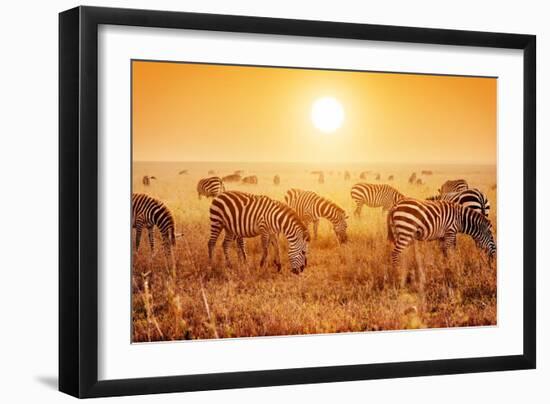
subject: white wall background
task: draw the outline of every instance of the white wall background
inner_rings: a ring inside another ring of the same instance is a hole
[[[0,401],[9,403],[24,402],[68,402],[70,398],[56,391],[57,379],[57,71],[57,12],[79,5],[72,1],[43,2],[27,1],[6,3],[2,6],[0,80],[0,176],[0,220],[2,224],[0,251]],[[109,400],[119,402],[188,402],[192,403],[245,402],[328,402],[355,400],[417,403],[512,402],[547,402],[550,393],[546,387],[550,379],[550,322],[547,310],[550,306],[550,274],[542,269],[549,264],[549,236],[542,231],[544,225],[550,225],[548,212],[542,209],[550,194],[542,185],[549,183],[544,172],[550,170],[550,160],[543,154],[549,147],[550,120],[545,113],[550,109],[549,77],[550,65],[550,31],[546,2],[526,0],[520,2],[480,1],[443,2],[435,0],[368,2],[342,0],[335,2],[283,0],[267,2],[244,0],[132,1],[90,1],[88,5],[160,9],[400,25],[537,34],[538,44],[538,182],[538,369],[533,371],[509,372],[267,388],[119,398]]]

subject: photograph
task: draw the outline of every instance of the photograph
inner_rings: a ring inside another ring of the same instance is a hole
[[[374,332],[418,332],[412,330],[497,326],[497,77],[271,66],[200,63],[192,61],[131,59],[131,78],[131,229],[131,343]]]

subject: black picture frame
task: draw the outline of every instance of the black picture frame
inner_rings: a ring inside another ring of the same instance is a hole
[[[59,390],[77,397],[96,397],[314,383],[525,369],[533,369],[536,365],[536,160],[536,37],[531,35],[464,31],[285,19],[127,9],[77,7],[59,14],[59,20],[59,319]],[[289,369],[99,381],[98,376],[98,134],[98,28],[100,24],[218,31],[349,39],[517,49],[523,50],[524,69],[523,112],[524,179],[523,206],[523,354],[507,356]]]

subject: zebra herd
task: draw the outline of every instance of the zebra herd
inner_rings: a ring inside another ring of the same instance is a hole
[[[197,185],[198,197],[213,198],[209,212],[210,224],[210,236],[208,242],[208,256],[211,264],[217,239],[224,231],[223,251],[227,267],[232,266],[229,256],[229,248],[235,243],[240,261],[247,262],[245,239],[260,236],[262,251],[260,262],[262,267],[266,264],[269,246],[273,247],[275,254],[273,263],[277,269],[281,269],[278,235],[283,234],[288,243],[288,256],[292,272],[299,275],[307,265],[308,244],[310,240],[309,225],[313,224],[314,238],[317,238],[319,220],[323,218],[329,221],[340,244],[347,243],[347,215],[344,209],[328,199],[314,192],[293,188],[287,191],[282,202],[266,196],[225,189],[224,180],[218,176],[200,179]],[[496,253],[496,247],[488,214],[490,207],[487,197],[478,189],[469,187],[465,180],[446,181],[439,189],[439,194],[423,200],[406,197],[396,189],[386,184],[359,183],[352,186],[350,193],[356,207],[354,213],[356,217],[360,216],[363,204],[369,207],[381,207],[387,212],[387,223],[388,239],[392,246],[391,263],[394,268],[398,266],[401,253],[415,240],[421,241],[440,240],[444,254],[456,246],[457,233],[462,233],[471,236],[479,249],[484,251],[491,262]],[[136,231],[136,252],[139,247],[142,228],[147,228],[151,250],[154,250],[153,227],[157,226],[160,230],[167,255],[171,255],[171,248],[175,245],[174,218],[168,207],[162,202],[144,194],[132,194],[132,224]]]

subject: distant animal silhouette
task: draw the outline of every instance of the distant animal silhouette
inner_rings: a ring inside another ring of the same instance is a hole
[[[245,177],[242,180],[243,183],[248,184],[258,184],[258,178],[256,175],[253,175]]]
[[[241,175],[237,174],[232,174],[222,177],[223,182],[227,183],[232,182],[240,182],[241,178]]]

